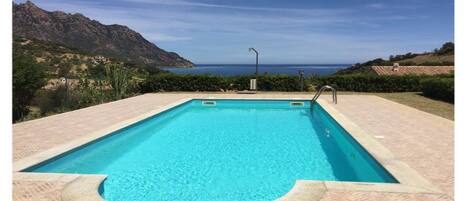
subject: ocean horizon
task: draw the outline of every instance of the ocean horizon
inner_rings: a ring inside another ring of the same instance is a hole
[[[324,76],[333,74],[339,70],[351,66],[351,64],[259,64],[259,75],[268,74],[276,74],[299,75],[300,71],[303,70],[305,76],[316,75],[320,76]],[[177,74],[208,74],[222,76],[254,75],[256,71],[255,64],[196,64],[196,66],[191,68],[165,67],[160,68],[171,72]]]

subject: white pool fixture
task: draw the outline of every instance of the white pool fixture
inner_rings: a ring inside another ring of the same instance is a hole
[[[257,80],[255,79],[250,79],[250,90],[254,90],[253,91],[257,90]]]
[[[205,101],[202,101],[202,105],[205,106],[216,106],[216,101],[207,100],[203,100]]]
[[[299,107],[304,106],[304,102],[290,102],[290,106],[295,107]]]

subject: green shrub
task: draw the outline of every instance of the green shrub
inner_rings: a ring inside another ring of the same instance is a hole
[[[41,64],[38,64],[32,56],[24,54],[15,49],[13,56],[13,74],[12,72],[13,97],[12,101],[13,105],[13,122],[20,120],[24,117],[30,112],[28,107],[33,99],[36,91],[46,84],[44,68]]]
[[[33,101],[31,105],[39,107],[41,116],[46,116],[50,114],[59,113],[67,111],[74,110],[106,102],[113,100],[113,95],[111,89],[106,89],[102,81],[98,80],[91,82],[90,80],[82,78],[79,81],[77,85],[67,87],[63,85],[60,85],[55,88],[51,89],[42,89],[37,92]]]
[[[34,105],[39,107],[41,116],[44,116],[48,114],[67,111],[71,109],[67,106],[69,105],[76,105],[74,104],[66,104],[70,102],[70,93],[66,87],[62,85],[61,85],[56,88],[46,90],[42,89],[37,92],[32,103]]]
[[[373,92],[416,92],[422,90],[421,80],[429,78],[431,76],[406,75],[408,76],[381,76],[365,74],[354,74],[350,75],[339,75],[322,77],[314,76],[307,78],[304,84],[304,89],[308,89],[308,86],[314,86],[331,85],[340,91]],[[148,77],[147,79],[141,82],[139,86],[141,93],[169,91],[206,91],[249,90],[250,80],[256,76],[247,76],[225,77],[206,75],[188,75],[166,74],[157,74]],[[263,91],[300,91],[300,80],[298,76],[280,75],[263,75],[258,77],[258,90]],[[439,76],[432,76],[440,78],[451,77],[454,75],[441,75]]]
[[[275,75],[267,76],[269,75],[266,75],[259,77],[258,85],[258,89],[262,91],[300,91],[300,80],[298,76],[279,75]]]
[[[141,92],[145,93],[149,92],[172,91],[218,91],[223,90],[228,88],[228,83],[227,85],[226,79],[222,79],[221,77],[206,75],[187,75],[165,74],[158,74],[154,75],[150,75],[147,79],[140,83],[140,88]]]
[[[131,78],[129,69],[125,67],[121,64],[108,64],[106,65],[105,66],[105,79],[112,89],[112,93],[115,100],[117,100],[121,99],[126,95],[131,84],[130,81]]]
[[[54,90],[38,90],[32,102],[32,104],[39,107],[41,116],[45,116],[47,114],[51,112],[54,112],[56,108],[56,105],[54,104],[54,100],[52,100],[52,95],[51,95]]]
[[[424,96],[453,103],[454,101],[454,78],[429,78],[427,79],[423,79],[421,82],[422,89]]]
[[[109,101],[113,100],[115,94],[113,90],[109,89],[105,89],[105,81],[101,80],[90,80],[84,77],[81,77],[77,85],[70,88],[70,96],[69,101],[74,104],[69,107],[75,109],[77,109],[94,105],[103,103]]]
[[[261,91],[300,91],[300,81],[298,76],[282,75],[263,75],[258,77],[257,85],[257,89]],[[255,76],[237,76],[235,77],[220,77],[220,79],[225,79],[229,84],[228,90],[239,90],[237,91],[246,90],[250,90],[250,79],[255,79]]]
[[[337,90],[342,91],[370,92],[413,92],[421,90],[420,80],[429,76],[406,75],[408,76],[385,76],[371,75],[356,74],[350,75],[330,76],[317,78],[319,79],[319,86],[324,85],[330,85],[335,86]]]
[[[140,89],[142,93],[168,91],[216,91],[239,90],[249,90],[250,80],[256,77],[254,76],[247,76],[225,77],[206,75],[188,75],[166,74],[158,74],[150,76],[140,84]],[[300,91],[300,85],[298,76],[279,75],[262,75],[264,76],[259,76],[257,85],[259,91]]]
[[[245,90],[249,90],[250,88],[250,79],[254,79],[256,77],[254,76],[238,76],[234,77],[230,77],[228,78],[219,77],[222,79],[226,79],[229,87],[228,86],[228,90],[240,90],[238,91]]]

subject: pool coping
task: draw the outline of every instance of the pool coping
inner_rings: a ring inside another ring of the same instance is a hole
[[[419,193],[442,194],[443,192],[432,184],[413,169],[403,162],[394,157],[392,153],[371,136],[334,108],[333,105],[322,99],[318,99],[317,103],[340,125],[400,183],[345,182],[335,181],[297,180],[290,191],[277,200],[310,200],[314,197],[320,199],[327,190],[366,191],[408,193]],[[71,201],[82,200],[93,200],[100,201],[105,200],[98,194],[101,183],[105,180],[106,175],[97,175],[53,173],[39,173],[19,172],[23,170],[66,153],[96,140],[104,137],[118,130],[165,111],[195,99],[244,100],[308,100],[303,98],[263,98],[259,97],[233,98],[205,97],[203,98],[185,98],[150,111],[93,133],[61,145],[19,160],[13,163],[13,177],[20,180],[31,179],[35,181],[49,181],[52,179],[63,182],[68,181],[66,186],[61,192],[63,200]]]
[[[277,200],[311,200],[311,195],[315,195],[319,200],[324,192],[328,190],[355,191],[393,192],[396,193],[416,193],[439,194],[443,194],[443,192],[405,163],[399,160],[385,147],[344,115],[334,108],[332,104],[322,99],[316,100],[322,108],[341,126],[370,154],[400,183],[384,183],[362,182],[325,181],[307,180],[297,180],[293,188],[286,194]]]

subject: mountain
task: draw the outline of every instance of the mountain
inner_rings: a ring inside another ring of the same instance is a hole
[[[347,74],[363,73],[367,73],[371,72],[371,66],[391,66],[395,63],[398,63],[402,66],[450,66],[454,65],[454,43],[448,42],[444,44],[443,43],[442,47],[436,49],[432,52],[418,53],[409,53],[401,55],[391,55],[388,60],[383,59],[379,58],[362,63],[358,63],[348,68],[343,69],[338,71],[336,74],[340,75]]]
[[[69,47],[75,48],[95,54],[99,54],[110,57],[122,59],[127,62],[158,66],[192,67],[194,64],[173,52],[167,52],[145,39],[142,35],[131,29],[125,26],[119,25],[104,25],[95,20],[92,20],[79,13],[74,14],[70,14],[59,11],[49,12],[38,7],[30,1],[20,4],[13,3],[13,35],[18,36],[63,44]]]

